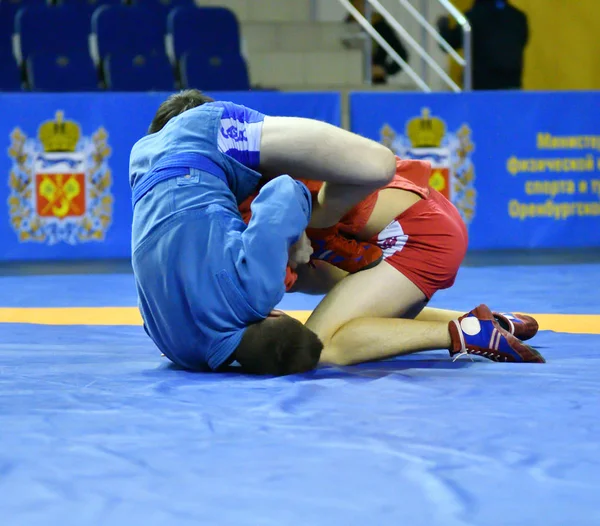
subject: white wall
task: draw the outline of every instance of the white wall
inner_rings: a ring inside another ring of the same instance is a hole
[[[316,13],[318,21],[328,22],[339,21],[343,19],[346,13],[345,8],[336,0],[314,0],[316,3]]]

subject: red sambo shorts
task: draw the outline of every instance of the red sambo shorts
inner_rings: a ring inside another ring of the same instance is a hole
[[[381,247],[384,253],[384,260],[408,278],[430,299],[436,291],[451,287],[454,283],[459,268],[466,254],[468,243],[467,229],[458,211],[451,202],[440,193],[430,187],[427,197],[423,198],[401,214],[382,231],[371,239],[371,242]]]

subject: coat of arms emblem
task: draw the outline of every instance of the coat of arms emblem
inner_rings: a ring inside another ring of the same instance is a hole
[[[113,198],[111,191],[111,173],[107,163],[111,150],[107,143],[108,133],[101,127],[90,137],[82,136],[79,124],[65,119],[63,111],[56,111],[55,119],[41,124],[36,137],[27,137],[21,129],[15,128],[11,134],[11,144],[8,152],[13,161],[9,179],[10,192],[8,202],[11,224],[21,242],[39,242],[51,245],[63,242],[70,244],[103,240],[112,220]]]

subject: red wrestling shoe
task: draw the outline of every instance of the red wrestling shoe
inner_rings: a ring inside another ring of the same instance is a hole
[[[311,242],[313,250],[312,259],[317,259],[325,261],[349,273],[354,273],[374,267],[382,261],[383,257],[383,251],[377,246],[370,243],[359,241],[345,236],[340,233],[338,224],[334,226],[324,229],[307,229],[307,234]]]
[[[495,319],[491,310],[485,304],[480,306],[456,320],[449,322],[449,328],[452,344],[450,351],[451,356],[458,356],[466,354],[473,354],[484,357],[497,362],[545,363],[544,359],[537,350],[523,343],[513,335],[503,329]]]
[[[289,292],[293,287],[298,279],[298,275],[296,271],[294,270],[288,265],[286,268],[286,274],[284,284],[285,284],[286,292]]]
[[[503,329],[523,341],[529,340],[535,336],[539,329],[539,323],[532,317],[527,315],[515,313],[503,313],[493,312],[493,316]]]

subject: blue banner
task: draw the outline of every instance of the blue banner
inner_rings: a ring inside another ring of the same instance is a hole
[[[402,157],[430,160],[433,166],[431,184],[452,200],[468,225],[471,249],[591,247],[600,246],[600,93],[580,92],[535,93],[531,92],[478,92],[465,94],[353,93],[350,102],[352,131],[386,144]]]
[[[123,258],[130,256],[131,196],[128,180],[129,153],[134,143],[144,135],[159,105],[169,94],[165,93],[143,94],[101,93],[97,94],[0,94],[0,136],[6,145],[0,157],[0,176],[5,179],[0,188],[3,218],[0,222],[0,260],[45,260]],[[237,92],[213,94],[214,98],[236,102],[270,115],[308,117],[340,125],[340,94],[334,93]]]

